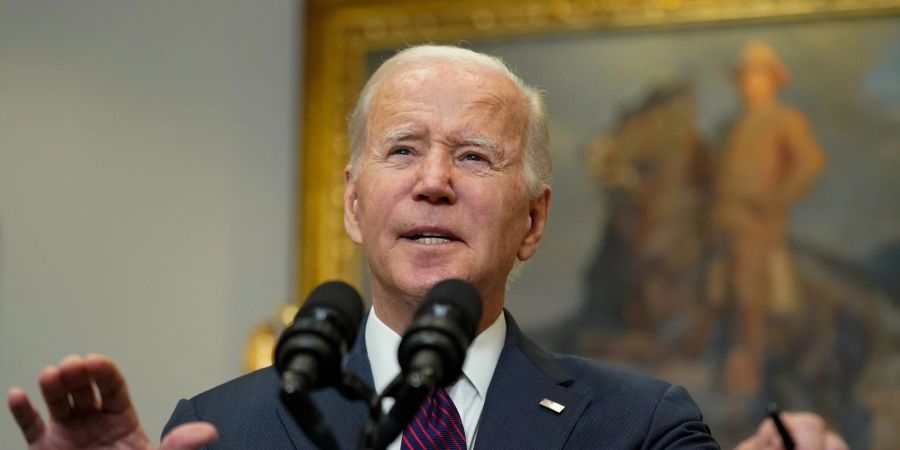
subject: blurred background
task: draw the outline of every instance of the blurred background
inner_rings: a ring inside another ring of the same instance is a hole
[[[191,396],[242,373],[242,347],[254,323],[275,313],[278,306],[292,298],[296,247],[296,197],[304,30],[303,3],[291,0],[236,1],[208,0],[118,1],[0,0],[0,384],[5,397],[0,418],[0,448],[24,448],[24,443],[5,407],[6,389],[19,385],[37,399],[36,376],[42,368],[71,353],[101,352],[115,359],[125,374],[147,433],[156,438],[179,398]]]

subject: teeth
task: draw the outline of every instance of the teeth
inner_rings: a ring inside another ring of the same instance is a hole
[[[450,242],[450,239],[442,237],[423,236],[415,240],[419,243],[428,245],[439,244]]]

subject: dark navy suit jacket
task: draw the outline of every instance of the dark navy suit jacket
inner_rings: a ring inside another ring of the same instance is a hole
[[[523,335],[507,312],[507,336],[486,397],[475,444],[481,449],[718,449],[695,403],[684,389],[659,380],[575,356],[548,354]],[[238,378],[188,400],[181,400],[165,428],[163,434],[180,424],[200,420],[210,422],[218,428],[220,438],[210,449],[314,449],[278,399],[279,379],[273,368],[269,367]],[[313,398],[331,425],[344,450],[360,449],[361,430],[369,417],[364,403],[347,401],[331,388],[314,392]],[[364,331],[360,333],[346,363],[346,370],[354,372],[371,385],[372,376],[365,345]],[[560,414],[538,405],[544,397],[566,407]]]

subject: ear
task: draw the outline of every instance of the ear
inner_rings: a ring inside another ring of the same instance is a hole
[[[355,244],[362,244],[362,236],[359,221],[358,208],[359,202],[357,184],[357,180],[353,179],[349,165],[347,165],[344,170],[345,191],[344,194],[344,221],[345,229],[349,237]]]
[[[524,238],[517,254],[518,259],[522,261],[526,261],[532,257],[536,252],[545,229],[548,218],[551,201],[551,188],[547,185],[541,195],[531,201],[529,213],[529,217],[530,225],[527,233]]]

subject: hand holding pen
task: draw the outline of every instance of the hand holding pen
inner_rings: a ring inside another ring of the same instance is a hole
[[[784,423],[781,419],[781,413],[780,409],[776,403],[772,402],[768,404],[768,415],[774,424],[779,435],[782,445],[785,450],[795,450],[795,443],[791,434]]]
[[[771,415],[761,423],[754,435],[737,445],[736,450],[785,450],[792,448],[799,450],[850,450],[842,438],[835,433],[827,429],[824,420],[819,416],[809,412],[786,412],[774,411],[791,441],[786,442]],[[793,443],[793,447],[786,446]]]

